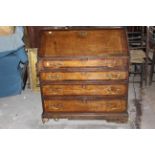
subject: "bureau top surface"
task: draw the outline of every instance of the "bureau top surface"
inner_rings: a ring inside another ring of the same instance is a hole
[[[41,36],[40,46],[39,51],[39,56],[42,57],[59,57],[78,56],[94,56],[115,55],[128,55],[127,39],[125,30],[122,28],[104,28],[100,29],[78,29],[58,30],[42,30],[40,34]]]

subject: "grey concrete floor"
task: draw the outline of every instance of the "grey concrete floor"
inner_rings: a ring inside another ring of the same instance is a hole
[[[136,95],[140,105],[138,108],[141,109],[141,114],[138,114],[138,120],[135,114],[140,113],[136,111],[136,105],[134,108],[135,102],[135,97],[134,92],[133,85],[131,82],[129,85],[129,114],[131,115],[128,123],[122,124],[114,123],[110,122],[110,123],[103,120],[71,120],[61,119],[58,121],[51,120],[45,124],[42,124],[41,116],[42,110],[41,97],[39,92],[33,92],[29,89],[24,90],[21,95],[14,96],[3,98],[0,99],[0,128],[7,129],[90,129],[121,129],[138,128],[132,123],[138,121],[139,128],[155,128],[155,82],[152,86],[148,87],[149,86],[142,88],[144,89],[139,89],[139,84],[135,84]]]

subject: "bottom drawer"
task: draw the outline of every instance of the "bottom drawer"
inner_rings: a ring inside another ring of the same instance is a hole
[[[97,100],[77,100],[59,100],[55,99],[53,100],[44,100],[44,106],[45,112],[122,112],[126,111],[127,105],[127,101],[124,99],[117,99],[105,100],[101,99]]]

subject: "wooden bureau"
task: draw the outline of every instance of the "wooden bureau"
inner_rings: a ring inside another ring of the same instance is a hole
[[[128,92],[129,58],[128,51],[126,31],[122,28],[102,28],[98,29],[94,28],[88,29],[60,29],[56,30],[52,29],[46,30],[42,30],[40,34],[41,38],[40,37],[39,57],[37,67],[40,81],[43,111],[42,118],[44,122],[50,118],[59,119],[59,118],[78,119],[105,119],[111,121],[117,121],[126,122],[128,118],[127,108]]]

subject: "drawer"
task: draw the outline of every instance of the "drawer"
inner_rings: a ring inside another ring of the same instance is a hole
[[[104,100],[103,99],[97,100],[88,100],[82,99],[80,100],[44,100],[44,108],[46,112],[124,112],[126,110],[127,106],[127,101],[122,99]]]
[[[128,72],[122,71],[108,71],[104,72],[52,72],[54,73],[47,72],[43,72],[40,74],[41,80],[46,81],[53,81],[70,80],[123,80],[128,79]]]
[[[126,95],[127,93],[127,85],[123,84],[107,85],[89,85],[84,84],[82,85],[77,85],[73,84],[63,85],[56,84],[52,85],[43,85],[42,88],[43,95],[47,96],[62,95],[99,95],[108,96],[110,95],[115,96],[119,96]]]
[[[108,58],[96,59],[80,60],[43,60],[40,65],[41,66],[42,66],[46,68],[60,68],[77,67],[98,67],[115,68],[119,68],[119,67],[123,68],[127,68],[128,62],[128,58],[124,57],[125,58],[118,57],[120,58],[116,57],[118,58]]]

